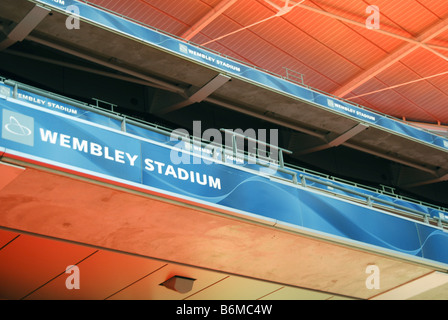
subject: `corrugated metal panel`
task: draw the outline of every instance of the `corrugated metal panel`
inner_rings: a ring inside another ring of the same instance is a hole
[[[420,5],[424,6],[426,9],[430,11],[435,15],[442,19],[442,18],[446,17],[447,12],[448,8],[446,0],[419,0]]]
[[[386,0],[381,0],[374,3],[380,8],[381,16],[383,20],[387,19],[394,22],[400,28],[412,35],[417,36],[422,32],[433,24],[438,18],[432,12],[428,10],[417,1],[401,0],[388,1]]]

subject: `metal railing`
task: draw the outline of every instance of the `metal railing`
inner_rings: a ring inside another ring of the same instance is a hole
[[[429,223],[430,218],[431,218],[429,214],[398,204],[370,195],[364,193],[340,186],[335,185],[330,182],[323,181],[312,177],[308,177],[304,175],[300,175],[300,179],[302,186],[307,187],[312,187],[307,185],[307,180],[329,187],[360,197],[365,199],[364,204],[370,207],[375,207],[375,203],[377,203],[391,207],[397,210],[400,210],[402,214],[412,218],[421,218],[425,223]],[[442,226],[442,222],[440,218],[437,222],[439,226]],[[338,195],[337,193],[326,190],[326,192],[332,193]],[[380,208],[385,209],[383,206]],[[321,188],[315,188],[321,190]]]
[[[283,78],[299,84],[302,85],[304,85],[304,76],[303,74],[289,68],[285,67],[283,67],[285,70],[286,76],[287,77]]]

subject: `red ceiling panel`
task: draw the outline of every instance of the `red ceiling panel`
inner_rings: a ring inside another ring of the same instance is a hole
[[[0,230],[0,249],[4,248],[6,246],[10,243],[17,237],[19,236],[19,234],[14,232],[4,230]]]
[[[425,7],[425,9],[430,11],[436,16],[441,19],[445,17],[447,13],[448,9],[447,5],[446,0],[419,0],[420,5]]]
[[[422,77],[428,77],[442,73],[448,72],[448,61],[441,58],[423,49],[419,49],[412,54],[403,59],[402,62],[416,73]]]
[[[401,29],[414,36],[418,36],[423,31],[432,25],[439,18],[432,13],[432,12],[428,10],[417,1],[401,0],[387,1],[389,0],[382,0],[374,2],[379,8],[381,13],[381,17],[384,23],[392,22]]]
[[[376,95],[371,95],[371,96],[353,100],[352,101],[359,103],[364,106],[368,107],[383,113],[388,114],[401,120],[408,112],[411,107],[414,108],[413,113],[418,115],[420,119],[421,118],[429,119],[428,115],[420,110],[413,102],[408,100],[399,93],[393,90],[388,90]],[[379,80],[375,79],[370,82],[372,86],[385,88],[387,86]],[[412,119],[409,116],[405,118]]]
[[[364,1],[356,1],[346,0],[337,2],[328,0],[324,1],[309,0],[304,2],[307,6],[318,8],[323,11],[325,11],[362,24],[366,23],[367,18],[371,15],[371,11],[367,12],[367,7],[370,5]],[[384,7],[376,2],[374,3],[379,9],[381,14],[380,21],[381,29],[387,31],[398,34],[402,36],[410,36],[410,34],[403,29],[382,12]],[[345,24],[350,25],[348,22],[342,22]]]
[[[0,252],[0,268],[0,299],[12,299],[16,300],[22,298],[31,293],[47,282],[52,280],[55,274],[61,274],[65,272],[67,266],[76,264],[96,251],[86,247],[78,247],[67,243],[61,242],[56,243],[48,239],[40,238],[32,238],[21,235],[5,247]]]

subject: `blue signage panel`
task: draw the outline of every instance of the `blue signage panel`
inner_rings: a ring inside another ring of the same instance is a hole
[[[196,202],[217,208],[222,208],[272,221],[284,223],[348,240],[371,245],[418,257],[425,258],[448,264],[448,234],[440,229],[354,203],[305,189],[298,185],[281,182],[240,166],[211,161],[211,157],[199,157],[193,153],[167,145],[122,132],[39,107],[34,107],[13,99],[0,99],[0,120],[1,128],[0,149],[5,149],[5,154],[18,155],[46,164],[81,172],[130,185],[135,185],[184,200]]]
[[[333,234],[342,237],[352,239],[390,249],[395,250],[413,255],[422,256],[421,249],[421,244],[415,223],[392,215],[380,213],[374,209],[363,206],[356,207],[352,203],[329,197],[324,197],[321,195],[300,190],[299,196],[303,213],[303,224],[311,229]]]
[[[231,166],[227,166],[210,160],[211,158],[198,158],[194,153],[188,154],[172,149],[147,143],[142,143],[143,173],[143,184],[151,186],[181,195],[210,203],[248,212],[262,216],[297,224],[301,222],[299,207],[289,207],[290,201],[283,201],[289,198],[297,198],[297,189],[283,186],[272,181],[267,177],[254,174]]]
[[[52,111],[58,112],[78,118],[86,120],[112,128],[119,129],[121,128],[121,122],[115,119],[90,111],[53,99],[52,99],[18,88],[15,98],[18,100],[30,103]],[[0,94],[7,97],[13,97],[13,89],[11,86],[0,83]]]
[[[138,140],[131,139],[118,133],[106,130],[78,121],[74,121],[68,117],[64,117],[51,113],[46,113],[2,100],[1,109],[2,136],[1,145],[7,149],[16,150],[34,156],[101,174],[112,176],[134,182],[141,182],[140,144]]]
[[[314,102],[328,109],[330,109],[338,113],[344,114],[353,118],[359,119],[360,121],[374,124],[378,122],[378,120],[381,115],[372,112],[358,107],[331,97],[326,96],[322,94],[316,93],[314,97]]]
[[[417,227],[418,232],[421,238],[421,251],[424,258],[445,263],[448,263],[447,237],[447,233],[439,229],[432,228],[429,226],[418,224]]]

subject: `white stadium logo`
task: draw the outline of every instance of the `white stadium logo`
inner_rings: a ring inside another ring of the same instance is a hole
[[[10,122],[5,125],[5,129],[9,132],[16,135],[23,136],[28,136],[32,134],[32,131],[28,128],[27,127],[22,125],[14,116],[10,116],[9,121]]]

